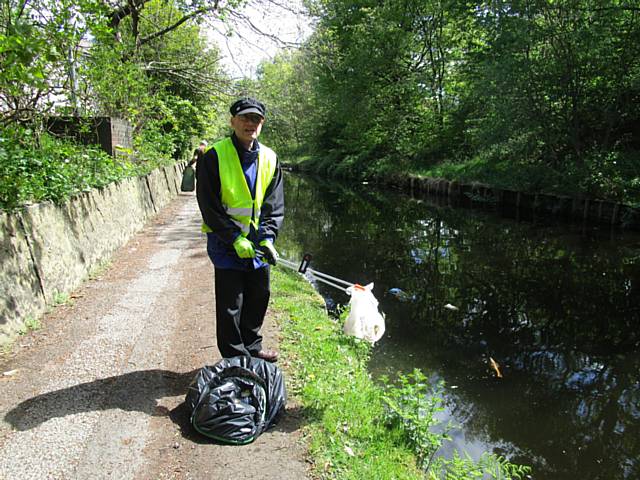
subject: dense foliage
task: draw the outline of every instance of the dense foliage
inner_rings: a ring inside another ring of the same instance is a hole
[[[0,17],[0,208],[11,208],[29,201],[60,200],[77,191],[101,185],[123,176],[143,173],[164,162],[183,158],[203,134],[215,135],[217,109],[228,102],[229,81],[222,72],[217,49],[208,45],[201,29],[200,22],[205,14],[221,15],[241,2],[154,0],[126,2],[34,0],[30,1],[2,0]],[[134,148],[116,160],[100,153],[98,149],[81,146],[76,139],[58,139],[47,131],[48,117],[70,115],[81,117],[108,116],[126,119],[133,126]]]
[[[11,209],[30,202],[45,200],[59,200],[83,191],[87,191],[93,187],[101,187],[121,178],[145,172],[143,165],[111,157],[97,147],[91,146],[80,146],[73,142],[58,139],[49,135],[40,135],[28,128],[17,128],[13,130],[6,128],[0,138],[0,166],[2,173],[0,184],[0,208]]]
[[[303,50],[264,66],[260,80],[266,96],[271,96],[286,120],[278,123],[273,137],[285,146],[298,147],[297,154],[313,154],[317,171],[363,177],[407,172],[478,181],[525,190],[576,193],[632,202],[640,201],[640,9],[633,2],[614,0],[588,0],[459,2],[448,0],[315,0],[312,4],[317,16],[317,30]],[[304,143],[300,134],[292,125],[304,125]]]

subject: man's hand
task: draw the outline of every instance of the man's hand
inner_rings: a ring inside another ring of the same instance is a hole
[[[273,245],[272,241],[268,240],[262,240],[259,244],[258,248],[263,254],[265,260],[271,265],[275,266],[279,257],[278,253]]]
[[[237,239],[233,242],[233,246],[239,258],[255,258],[256,254],[253,243],[246,238],[241,235],[236,238]]]

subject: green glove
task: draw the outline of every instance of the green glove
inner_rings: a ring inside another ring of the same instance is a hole
[[[276,265],[279,256],[273,244],[270,240],[262,240],[259,244],[258,248],[263,254],[265,260],[271,265]]]
[[[239,258],[255,258],[256,254],[255,252],[253,243],[246,238],[241,235],[236,238],[233,244],[233,246]]]

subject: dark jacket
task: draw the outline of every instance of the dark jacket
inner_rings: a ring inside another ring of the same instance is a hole
[[[219,268],[229,268],[243,270],[264,267],[265,263],[257,259],[240,259],[236,254],[232,246],[233,242],[240,234],[240,230],[231,220],[225,212],[222,204],[220,190],[220,180],[217,153],[214,148],[210,148],[197,163],[197,172],[196,195],[204,223],[211,229],[213,233],[208,233],[208,253],[213,263]],[[275,241],[284,219],[284,193],[282,172],[278,161],[273,179],[267,188],[261,209],[259,228],[257,232],[252,228],[248,238],[257,246],[262,239],[269,239]],[[253,150],[243,149],[233,134],[232,139],[238,153],[248,186],[253,196],[255,195],[256,165],[260,144],[255,140]]]
[[[188,166],[192,166],[195,163],[201,160],[204,155],[204,153],[200,148],[196,148],[192,156],[192,159],[188,162]]]

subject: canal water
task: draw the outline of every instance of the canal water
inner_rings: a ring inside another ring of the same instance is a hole
[[[434,381],[444,380],[445,417],[455,425],[448,451],[461,448],[476,458],[482,451],[491,451],[532,466],[534,480],[640,479],[640,234],[589,228],[538,218],[523,219],[497,212],[488,205],[472,208],[451,208],[436,198],[416,198],[364,184],[353,186],[286,174],[286,220],[278,245],[284,257],[298,260],[304,252],[313,254],[312,268],[360,284],[374,283],[374,292],[386,317],[386,334],[374,348],[369,368],[374,375],[407,373],[418,367]],[[350,298],[336,289],[318,285],[329,306],[345,305]],[[502,379],[489,362],[495,360]]]

